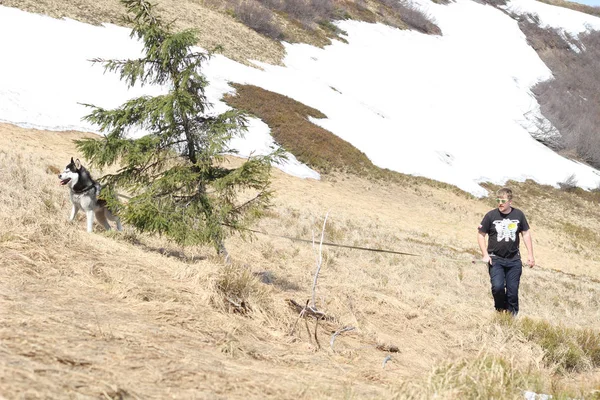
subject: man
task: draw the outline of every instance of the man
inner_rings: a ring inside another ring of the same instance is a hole
[[[510,312],[513,316],[517,315],[519,310],[518,297],[518,292],[522,268],[522,264],[519,249],[519,234],[522,234],[524,242],[528,252],[528,259],[527,264],[532,268],[535,264],[531,235],[529,225],[523,212],[512,207],[513,192],[508,188],[502,188],[496,192],[498,208],[490,211],[484,217],[478,228],[478,242],[482,255],[482,261],[488,265],[495,307],[498,312]],[[488,243],[486,248],[485,238],[488,234]]]

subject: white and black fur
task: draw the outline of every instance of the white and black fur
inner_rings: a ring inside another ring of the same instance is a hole
[[[91,233],[93,229],[94,215],[107,231],[111,229],[108,220],[115,221],[117,230],[121,232],[122,228],[119,218],[111,213],[106,204],[106,201],[97,199],[101,189],[101,184],[93,180],[87,169],[82,166],[79,159],[74,161],[72,157],[71,160],[62,173],[58,175],[61,185],[67,185],[70,189],[70,197],[72,204],[72,210],[70,216],[69,221],[73,221],[79,210],[83,210],[86,214],[87,222],[87,232]]]

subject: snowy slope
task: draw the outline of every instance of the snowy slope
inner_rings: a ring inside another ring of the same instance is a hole
[[[249,83],[291,97],[324,113],[328,118],[313,121],[353,144],[367,155],[376,165],[453,184],[476,195],[487,194],[477,182],[533,179],[541,183],[554,185],[574,173],[583,188],[596,187],[600,181],[600,172],[559,156],[532,139],[528,131],[533,129],[527,117],[539,116],[539,106],[529,89],[541,80],[551,79],[551,73],[528,44],[516,22],[500,10],[468,0],[459,0],[448,5],[439,5],[427,0],[419,0],[414,3],[432,16],[443,31],[443,36],[436,37],[375,24],[352,21],[339,22],[339,27],[348,33],[347,44],[336,41],[325,49],[299,44],[286,44],[285,67],[260,64],[263,70],[247,67],[221,56],[214,57],[204,70],[211,84],[208,93],[217,113],[228,107],[219,101],[223,93],[231,90],[227,82]],[[0,63],[0,120],[44,129],[74,129],[95,131],[95,127],[81,121],[87,110],[78,103],[90,103],[105,107],[115,107],[127,99],[145,93],[160,93],[162,88],[136,88],[128,92],[114,75],[104,75],[101,67],[91,65],[87,60],[94,57],[131,58],[139,56],[140,45],[129,39],[127,29],[114,26],[96,27],[68,20],[56,20],[0,6],[0,35],[14,39],[0,41],[0,52],[9,62]],[[560,28],[575,35],[588,29],[600,29],[600,18],[528,0],[514,0],[505,7],[513,13],[536,13],[542,24]],[[254,119],[246,139],[234,142],[242,154],[267,150],[272,143],[267,125]],[[315,178],[319,175],[292,159],[283,169],[295,175]]]

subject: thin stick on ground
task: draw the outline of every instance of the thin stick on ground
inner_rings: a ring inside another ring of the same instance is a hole
[[[316,257],[317,269],[313,280],[312,291],[312,304],[310,299],[306,301],[306,304],[302,308],[292,329],[290,335],[295,332],[298,321],[303,317],[309,337],[311,344],[313,335],[318,349],[321,348],[317,333],[318,329],[319,320],[326,317],[324,312],[317,310],[316,305],[316,289],[318,278],[322,265],[323,258],[322,257],[322,247],[324,236],[325,228],[329,212],[327,212],[323,224],[318,252],[316,250]],[[315,323],[314,333],[312,335],[306,317],[309,315],[315,317],[316,322]],[[298,303],[291,299],[287,301],[298,310],[301,307]],[[315,235],[313,230],[313,249],[315,249]]]
[[[317,269],[314,277],[312,289],[312,308],[316,310],[316,289],[318,277],[321,269],[323,260],[322,255],[322,247],[324,236],[326,223],[328,218],[329,210],[325,217],[323,224],[321,236],[318,253],[316,255]],[[313,234],[313,249],[315,245],[314,242],[314,231]]]
[[[321,347],[320,343],[318,339],[317,332],[319,321],[318,317],[315,321],[315,324],[314,337],[317,347],[317,349],[320,349]]]
[[[337,336],[345,332],[351,331],[355,329],[355,327],[351,326],[347,326],[342,329],[337,331],[333,334],[332,335],[330,341],[330,346],[333,351],[334,349],[334,343]]]
[[[306,304],[300,312],[297,319],[296,320],[291,332],[290,331],[291,336],[294,333],[299,320],[304,317],[305,317],[309,303],[309,300],[307,300]],[[291,299],[292,304],[297,305],[297,303],[292,300]],[[309,338],[310,336],[310,330],[309,332]]]

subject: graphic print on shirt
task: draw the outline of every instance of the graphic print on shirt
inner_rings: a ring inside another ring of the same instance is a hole
[[[519,222],[519,220],[511,220],[507,218],[507,219],[493,221],[493,223],[497,232],[497,241],[499,242],[503,240],[507,242],[510,241],[515,241]]]

